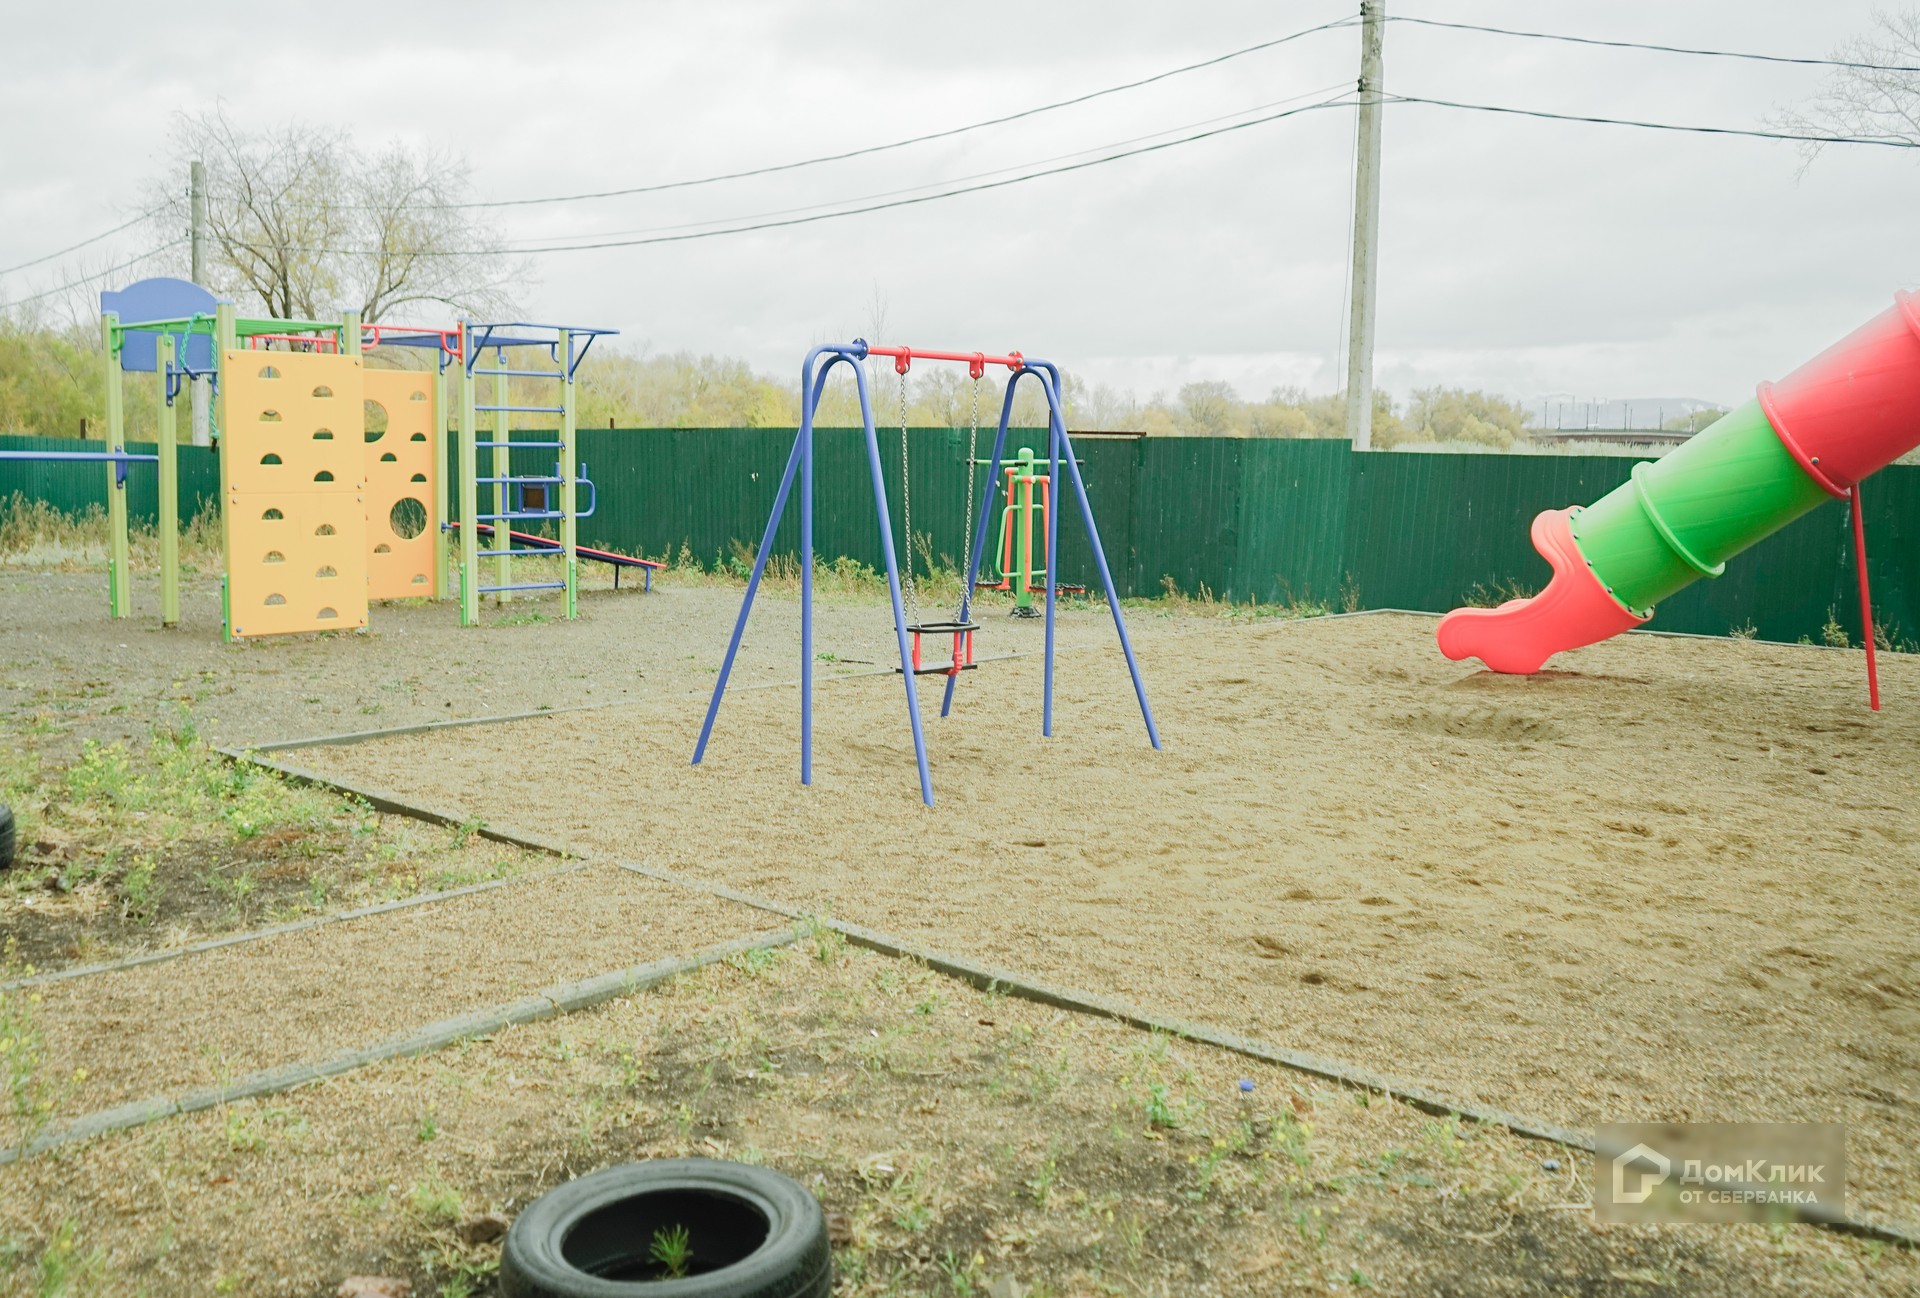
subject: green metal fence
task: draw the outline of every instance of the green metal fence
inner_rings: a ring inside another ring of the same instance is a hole
[[[1550,574],[1527,540],[1528,523],[1539,510],[1592,501],[1626,480],[1633,461],[1627,457],[1354,453],[1341,441],[1183,438],[1085,438],[1076,447],[1116,582],[1127,596],[1159,594],[1167,580],[1190,594],[1204,586],[1218,598],[1433,610],[1537,590]],[[705,565],[757,543],[793,440],[791,429],[582,429],[577,453],[598,486],[598,509],[580,528],[582,542],[658,558],[688,550]],[[1715,634],[1751,625],[1763,639],[1818,638],[1830,615],[1857,627],[1851,546],[1843,504],[1826,505],[1734,561],[1718,581],[1702,581],[1660,607],[1655,627]],[[1864,487],[1877,616],[1897,635],[1920,639],[1920,467],[1893,466]],[[881,563],[868,467],[859,430],[821,429],[816,444],[816,534],[820,555]],[[913,525],[938,560],[961,562],[965,538],[965,431],[914,428],[911,443]],[[16,490],[70,512],[104,500],[104,470],[97,465],[0,463],[0,501]],[[217,464],[210,450],[182,447],[183,519],[217,496]],[[1060,578],[1090,584],[1090,557],[1071,494],[1062,501]],[[896,535],[900,524],[899,431],[878,434]],[[130,515],[151,525],[155,507],[152,470],[136,465],[130,475]],[[74,440],[8,437],[0,449],[74,449]],[[775,548],[791,554],[797,546],[797,511],[790,511]],[[1008,450],[1046,446],[1041,430],[1014,430]]]

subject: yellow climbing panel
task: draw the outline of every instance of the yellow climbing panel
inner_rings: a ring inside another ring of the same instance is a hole
[[[225,351],[222,373],[220,450],[226,487],[224,534],[227,557],[227,619],[229,635],[240,637],[360,627],[367,625],[368,555],[365,484],[368,455],[364,434],[362,361],[349,355],[241,350]]]
[[[441,470],[435,434],[438,427],[434,399],[435,377],[431,371],[367,370],[362,373],[365,402],[365,508],[369,599],[392,599],[433,596],[434,539],[442,520],[436,517],[436,481]]]

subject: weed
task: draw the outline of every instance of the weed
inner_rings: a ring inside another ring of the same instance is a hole
[[[1738,640],[1751,641],[1757,637],[1757,627],[1750,617],[1745,623],[1730,628],[1728,634],[1730,638]]]
[[[1035,1175],[1026,1179],[1023,1183],[1036,1206],[1044,1210],[1047,1206],[1049,1197],[1058,1173],[1057,1148],[1049,1151],[1048,1155]]]
[[[751,977],[757,977],[773,968],[780,958],[781,948],[758,947],[747,950],[729,958],[727,962],[730,966]]]
[[[436,1139],[438,1134],[437,1121],[430,1110],[416,1121],[415,1136],[416,1140],[423,1143],[430,1142]]]
[[[662,1267],[668,1279],[677,1279],[688,1275],[688,1265],[693,1255],[690,1243],[690,1232],[683,1224],[670,1227],[662,1227],[654,1232],[649,1247],[649,1258]]]
[[[1830,605],[1821,633],[1822,642],[1830,647],[1843,648],[1850,647],[1852,643],[1848,631],[1838,620],[1835,609]]]
[[[824,964],[837,963],[844,951],[846,939],[842,933],[830,925],[821,916],[809,915],[802,918],[796,925],[796,932],[800,940],[811,944],[817,961]]]
[[[428,1227],[446,1226],[458,1221],[463,1214],[464,1204],[460,1193],[437,1176],[430,1176],[426,1181],[413,1183],[405,1193],[405,1208]]]

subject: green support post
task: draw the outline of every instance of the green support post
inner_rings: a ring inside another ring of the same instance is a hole
[[[559,351],[563,360],[560,468],[558,489],[563,515],[561,525],[565,570],[565,617],[570,620],[577,617],[577,501],[575,432],[576,428],[575,390],[573,378],[573,352],[571,331],[562,330],[559,334]]]
[[[124,462],[105,463],[109,541],[108,557],[110,617],[117,619],[130,617],[131,609],[127,504],[123,480]],[[106,371],[106,405],[105,450],[111,454],[125,454],[124,399],[119,361],[121,342],[117,313],[104,313],[102,319],[102,332]]]
[[[212,347],[216,389],[225,392],[226,353],[238,347],[236,313],[232,304],[221,303],[216,306]],[[211,413],[219,470],[221,508],[224,512],[232,506],[229,497],[230,472],[228,440],[222,434],[220,408],[216,401]],[[231,557],[226,548],[226,530],[222,528],[222,638],[225,643],[233,640],[233,629],[230,594],[230,573]]]
[[[157,338],[158,422],[156,438],[158,495],[157,518],[161,611],[163,628],[177,628],[180,616],[179,575],[179,502],[176,419],[170,388],[170,373],[175,361],[175,339],[163,334]]]
[[[443,353],[436,353],[436,373],[434,394],[435,428],[431,451],[435,458],[434,478],[435,482],[432,597],[436,602],[447,599],[449,553],[447,523],[450,518],[446,447],[446,437],[449,424],[448,394],[449,388],[446,367],[440,363]]]
[[[501,480],[512,475],[510,442],[512,413],[503,408],[510,404],[510,378],[503,372],[509,368],[506,349],[496,348],[497,368],[494,385],[496,411],[494,440],[498,443],[490,453],[491,476]],[[509,484],[503,480],[493,483],[494,514],[494,548],[500,552],[496,557],[496,584],[503,588],[511,583],[511,558],[505,551],[512,549],[510,531],[513,520],[501,517],[510,511]],[[496,593],[496,602],[503,604],[511,600],[512,592],[501,588]]]
[[[360,314],[356,312],[345,312],[341,319],[340,350],[343,354],[355,358],[364,358],[364,351],[362,333],[360,325]]]
[[[477,426],[474,377],[471,366],[472,337],[464,321],[461,326],[462,352],[460,372],[459,484],[460,518],[460,586],[461,622],[463,626],[476,626],[479,620],[479,568],[478,549]]]

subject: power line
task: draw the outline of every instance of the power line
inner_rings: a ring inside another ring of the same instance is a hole
[[[1389,21],[1434,27],[1585,45],[1796,65],[1830,67],[1885,72],[1920,73],[1920,66],[1889,65],[1825,58],[1780,56],[1751,52],[1674,46],[1662,44],[1593,38],[1564,34],[1528,31],[1399,15],[1389,15]]]
[[[46,255],[0,269],[1,276],[50,261],[119,233],[158,213],[165,205],[160,205],[141,213],[112,229]]]
[[[970,185],[933,194],[892,200],[841,210],[733,226],[723,229],[576,244],[553,245],[496,250],[479,249],[423,251],[415,255],[442,257],[588,251],[697,240],[805,224],[926,203],[967,194],[1008,187],[1044,177],[1078,171],[1135,156],[1161,151],[1322,109],[1354,106],[1352,99],[1334,98],[1171,140],[996,181]],[[359,256],[374,255],[369,249],[289,248],[289,252]]]
[[[1850,144],[1907,149],[1920,148],[1915,142],[1888,137],[1876,137],[1806,134],[1738,128],[1666,123],[1643,120],[1561,113],[1504,106],[1469,103],[1422,97],[1389,94],[1383,102],[1423,104],[1457,109],[1569,122],[1616,125],[1663,131],[1827,144]]]
[[[128,260],[95,273],[72,280],[56,288],[26,297],[9,300],[0,299],[0,309],[9,309],[42,300],[101,279],[190,242],[189,237],[183,237],[144,252]]]
[[[1227,121],[1344,90],[1350,83],[1343,81],[1292,96],[1133,137],[975,173],[831,201],[721,218],[567,236],[585,239],[599,239],[704,228],[827,209],[925,191],[1049,165]],[[509,254],[524,250],[509,246],[500,250]]]
[[[1349,16],[1128,82],[997,117],[877,145],[785,163],[691,179],[599,191],[531,198],[423,205],[441,210],[497,208],[576,202],[680,189],[778,173],[895,150],[1009,123],[1141,87],[1190,72],[1216,66],[1247,55],[1281,46],[1313,34],[1353,25],[1358,18]]]

